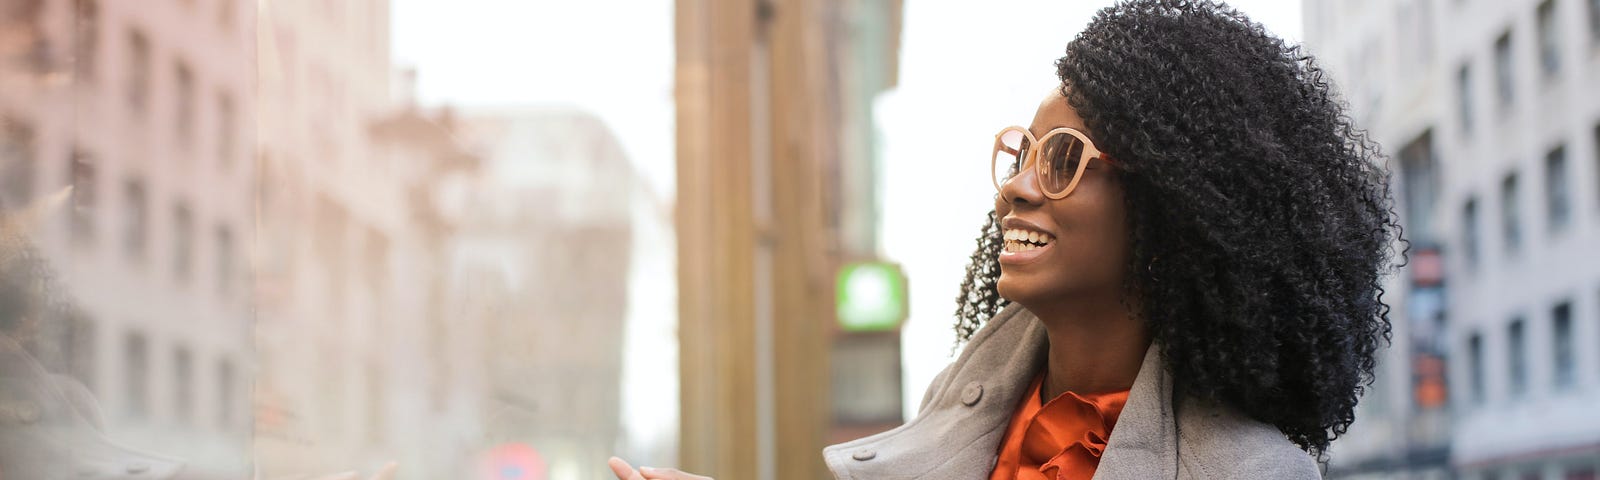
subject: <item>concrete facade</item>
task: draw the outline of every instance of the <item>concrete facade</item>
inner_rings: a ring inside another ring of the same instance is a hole
[[[1305,0],[1306,46],[1318,57],[1353,108],[1352,115],[1390,154],[1400,211],[1413,244],[1413,263],[1396,276],[1386,298],[1395,308],[1395,346],[1386,353],[1374,390],[1364,399],[1351,433],[1334,445],[1332,471],[1337,476],[1385,478],[1595,478],[1600,461],[1600,351],[1600,151],[1600,2],[1585,0],[1406,0],[1393,2]]]

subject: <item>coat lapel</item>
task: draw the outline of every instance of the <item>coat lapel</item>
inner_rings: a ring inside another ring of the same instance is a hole
[[[1044,327],[1031,313],[1012,303],[982,327],[952,365],[933,382],[925,410],[908,423],[890,431],[826,448],[823,456],[837,479],[899,478],[987,478],[998,456],[997,450],[1013,410],[1042,365],[1048,341]],[[1150,346],[1094,478],[1098,480],[1146,479],[1168,479],[1177,477],[1177,433],[1170,378],[1162,364],[1157,346]]]
[[[1170,376],[1161,361],[1158,347],[1153,343],[1147,351],[1139,372],[1130,391],[1128,400],[1112,432],[1108,444],[1093,478],[1099,480],[1142,479],[1168,479],[1177,477],[1177,446],[1178,434],[1172,400],[1172,384]]]

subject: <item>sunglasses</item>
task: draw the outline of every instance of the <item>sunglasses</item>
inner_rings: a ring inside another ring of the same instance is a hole
[[[991,160],[992,177],[997,191],[1001,190],[1005,183],[1031,165],[1035,168],[1035,177],[1041,189],[1049,199],[1060,199],[1066,197],[1076,188],[1088,164],[1093,160],[1101,160],[1113,165],[1117,164],[1111,157],[1098,150],[1082,131],[1066,127],[1057,128],[1036,139],[1025,127],[1011,126],[1003,129],[996,135]]]

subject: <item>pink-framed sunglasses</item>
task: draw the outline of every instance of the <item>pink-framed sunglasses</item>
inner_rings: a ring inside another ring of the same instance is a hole
[[[1079,183],[1088,164],[1093,160],[1100,160],[1115,166],[1116,161],[1098,149],[1083,132],[1069,127],[1056,128],[1036,139],[1027,128],[1017,126],[1008,126],[996,134],[991,160],[992,179],[998,192],[1004,184],[1031,164],[1036,168],[1035,175],[1042,192],[1050,199],[1061,199],[1069,195]]]

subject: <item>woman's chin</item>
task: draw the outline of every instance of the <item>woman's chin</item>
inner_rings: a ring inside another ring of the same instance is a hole
[[[1025,280],[1014,274],[1009,275],[1002,273],[996,284],[996,289],[1000,297],[1012,303],[1026,304],[1028,300],[1033,297],[1036,289]]]

